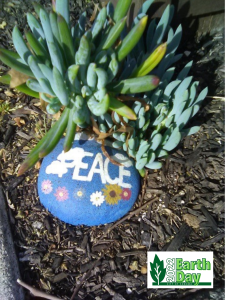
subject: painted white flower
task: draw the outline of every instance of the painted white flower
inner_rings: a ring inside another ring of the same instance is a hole
[[[90,202],[91,200],[92,204],[98,207],[99,206],[105,201],[105,198],[103,194],[101,193],[103,192],[99,192],[97,191],[93,193],[92,193],[90,197]]]

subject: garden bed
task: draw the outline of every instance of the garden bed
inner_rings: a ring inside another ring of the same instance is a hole
[[[154,299],[195,299],[195,293],[200,294],[211,300],[218,288],[224,288],[224,252],[224,237],[225,225],[224,202],[224,49],[223,31],[210,36],[200,36],[195,40],[186,40],[186,34],[180,50],[184,55],[184,59],[179,63],[178,70],[193,58],[194,62],[192,72],[195,80],[199,80],[202,88],[209,86],[209,95],[198,115],[191,121],[191,125],[201,125],[201,131],[184,139],[173,154],[165,161],[161,170],[148,172],[143,180],[140,194],[132,211],[121,220],[115,223],[96,227],[78,226],[70,226],[53,217],[39,202],[36,184],[40,162],[24,176],[16,177],[19,166],[31,149],[43,135],[50,125],[50,119],[40,108],[39,100],[15,92],[2,85],[0,92],[0,164],[1,174],[0,183],[3,187],[6,195],[10,223],[12,230],[21,272],[21,279],[29,285],[62,299]],[[185,289],[147,289],[147,251],[200,251],[214,251],[214,290],[197,291]],[[0,47],[12,49],[11,32],[16,21],[22,30],[25,26],[25,15],[27,9],[32,10],[30,3],[12,1],[4,5],[0,17],[4,18],[6,23],[1,30]],[[73,8],[75,20],[85,7],[89,15],[92,13],[92,5],[86,1],[77,1]],[[3,65],[0,70],[4,72],[8,69]],[[224,299],[223,292],[219,294],[219,299]]]

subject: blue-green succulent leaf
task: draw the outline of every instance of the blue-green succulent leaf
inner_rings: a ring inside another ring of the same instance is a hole
[[[17,26],[15,26],[13,30],[12,37],[14,45],[18,53],[26,65],[28,62],[28,58],[31,54],[31,53],[26,44],[24,40],[22,35]]]
[[[66,86],[66,84],[62,75],[57,68],[57,67],[54,66],[53,69],[53,81],[52,86],[53,90],[58,98],[59,98],[60,102],[65,106],[67,106],[69,103],[69,99],[68,92]]]
[[[186,78],[192,66],[193,62],[194,61],[190,61],[190,62],[185,65],[185,66],[180,72],[177,78],[177,79],[182,81],[183,80]]]
[[[162,167],[162,163],[160,162],[155,161],[150,164],[146,164],[145,168],[146,167],[150,169],[155,169],[153,170],[158,169],[160,169]]]
[[[181,134],[178,127],[176,127],[172,132],[172,133],[169,138],[167,142],[166,142],[164,146],[163,144],[163,149],[169,151],[173,150],[179,143],[181,139]]]
[[[138,160],[137,159],[136,165],[136,169],[140,170],[141,168],[142,170],[147,163],[147,159],[148,161],[147,157],[143,158],[142,158]]]
[[[159,132],[159,134],[157,134],[152,138],[150,142],[150,146],[151,150],[155,151],[158,147],[160,144],[162,140],[162,136]]]
[[[70,24],[69,7],[69,0],[56,0],[56,12],[61,15],[63,16],[69,26]]]

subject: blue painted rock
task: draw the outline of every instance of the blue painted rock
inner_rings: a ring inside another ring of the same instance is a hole
[[[124,165],[118,166],[110,162],[109,158],[106,158],[102,152],[101,145],[93,139],[88,139],[86,135],[77,133],[72,149],[64,154],[63,147],[64,138],[62,139],[54,150],[47,156],[43,160],[38,179],[38,191],[41,203],[55,216],[67,223],[74,225],[86,225],[93,226],[113,222],[124,216],[132,207],[139,193],[140,187],[140,176],[133,164],[133,161],[126,156],[125,152],[108,147],[106,149],[112,159]]]

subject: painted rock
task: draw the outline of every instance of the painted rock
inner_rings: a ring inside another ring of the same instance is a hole
[[[47,156],[43,160],[38,179],[38,191],[41,203],[55,216],[67,223],[74,225],[86,225],[93,226],[113,222],[124,216],[132,207],[138,195],[140,188],[140,176],[133,164],[133,161],[126,156],[125,152],[108,147],[106,149],[112,159],[124,165],[117,166],[104,156],[101,149],[101,145],[93,139],[88,139],[86,135],[77,133],[72,149],[64,154],[63,147],[64,138],[62,139],[54,150]]]

